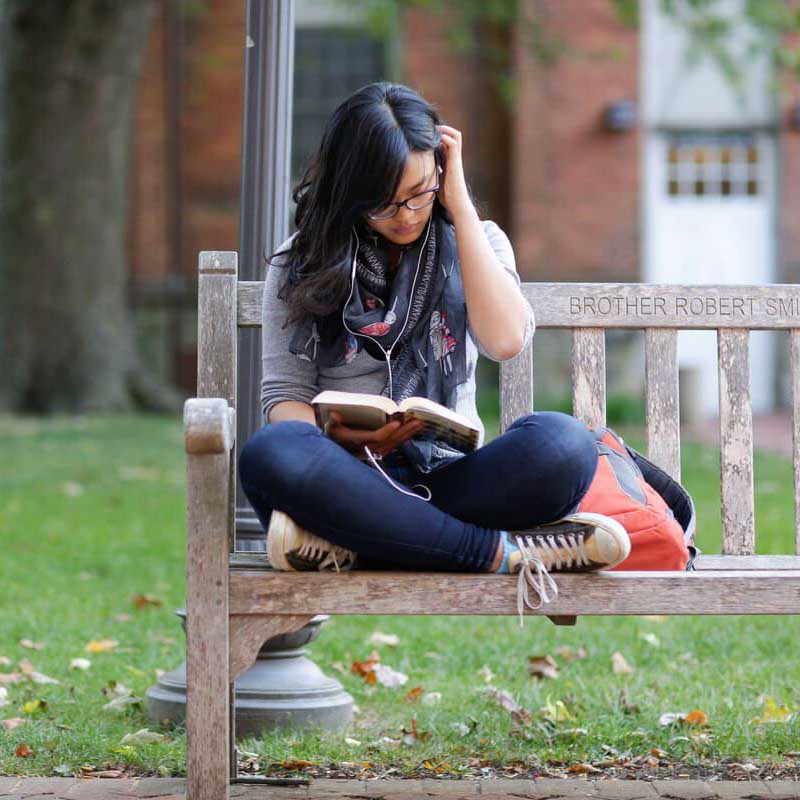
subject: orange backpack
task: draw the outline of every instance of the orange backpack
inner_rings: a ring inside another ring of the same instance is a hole
[[[625,443],[620,436],[608,428],[589,428],[596,438],[599,456],[597,470],[588,490],[577,510],[603,514],[619,521],[630,535],[631,553],[625,561],[613,569],[618,570],[692,570],[698,550],[694,544],[695,532],[695,508],[691,497],[682,486],[664,471]]]

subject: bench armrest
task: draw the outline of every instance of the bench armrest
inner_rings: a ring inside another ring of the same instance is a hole
[[[184,406],[184,423],[185,447],[187,454],[197,455],[208,454],[219,454],[230,452],[235,442],[235,410],[229,407],[227,401],[221,398],[188,398]]]

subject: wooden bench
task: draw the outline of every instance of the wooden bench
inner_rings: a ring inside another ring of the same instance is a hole
[[[644,328],[646,345],[646,424],[649,457],[679,479],[680,471],[677,329],[717,329],[719,358],[722,556],[700,555],[696,572],[620,572],[556,576],[560,591],[556,600],[535,613],[569,625],[580,615],[702,614],[800,614],[800,317],[790,313],[800,305],[800,287],[787,285],[753,287],[623,284],[525,283],[522,289],[535,311],[538,328],[572,328],[574,415],[593,425],[605,421],[605,328]],[[251,666],[262,643],[273,635],[301,628],[316,614],[403,614],[516,615],[516,577],[479,574],[447,574],[407,572],[285,573],[268,570],[262,556],[234,552],[235,423],[238,327],[260,327],[262,282],[238,282],[236,252],[202,252],[199,267],[198,396],[185,404],[188,497],[187,564],[187,670],[188,800],[227,799],[230,782],[237,782],[231,699],[234,679]],[[748,329],[788,329],[791,340],[794,442],[795,555],[755,556],[752,413],[749,395]],[[500,366],[501,430],[533,408],[533,361],[532,347]],[[747,298],[747,304],[730,301],[736,297]]]

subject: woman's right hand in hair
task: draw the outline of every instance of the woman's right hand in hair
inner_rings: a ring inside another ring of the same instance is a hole
[[[333,411],[325,433],[332,439],[348,450],[360,460],[369,459],[363,445],[367,445],[374,455],[386,456],[406,441],[414,436],[425,426],[421,420],[413,420],[404,424],[397,421],[391,422],[376,430],[365,430],[353,428],[343,425],[341,421],[341,413]]]

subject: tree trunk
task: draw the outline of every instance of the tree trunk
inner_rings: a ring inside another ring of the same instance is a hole
[[[174,409],[179,403],[176,391],[159,385],[139,360],[127,301],[128,269],[126,254],[129,152],[138,81],[155,5],[154,0],[0,0],[0,121],[0,282],[0,410],[32,413],[118,411],[141,407]]]

